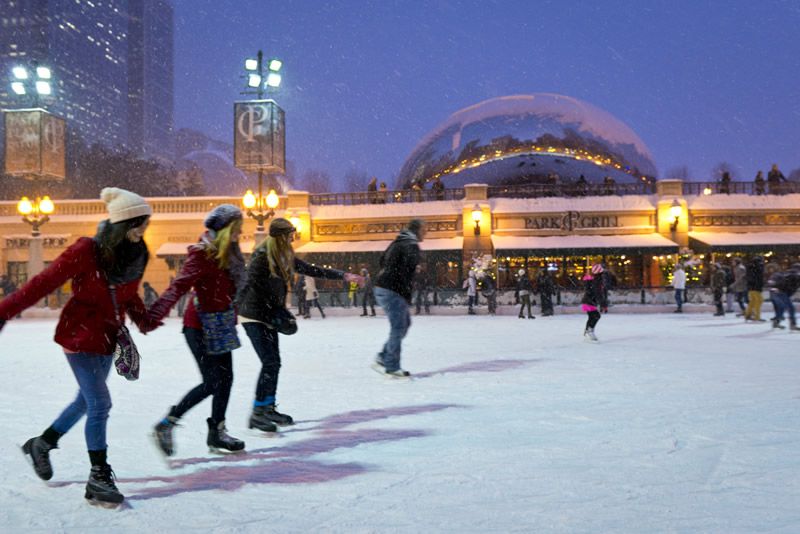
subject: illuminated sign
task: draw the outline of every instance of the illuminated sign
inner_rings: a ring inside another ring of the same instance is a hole
[[[234,107],[234,164],[237,168],[247,171],[261,171],[282,175],[285,171],[285,113],[273,100],[253,100],[253,101],[235,102]]]

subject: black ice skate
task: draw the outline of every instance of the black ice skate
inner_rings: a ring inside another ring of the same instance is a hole
[[[254,428],[263,432],[273,433],[278,431],[276,424],[266,415],[266,406],[255,406],[249,420],[248,426],[249,430]]]
[[[274,404],[264,406],[264,414],[267,419],[275,423],[276,425],[283,426],[293,425],[294,423],[293,418],[287,414],[283,414],[277,411]]]
[[[173,428],[177,425],[179,418],[172,416],[167,416],[164,420],[160,421],[154,428],[153,437],[157,447],[164,455],[168,457],[174,454]]]
[[[86,486],[85,497],[91,504],[108,505],[118,505],[124,501],[124,496],[120,493],[115,484],[115,476],[113,471],[109,465],[103,465],[101,466],[92,466],[88,482]]]
[[[28,440],[22,447],[23,453],[30,457],[35,471],[38,477],[46,481],[51,479],[53,475],[52,466],[49,457],[49,451],[57,447],[46,442],[41,436],[37,436]]]
[[[227,434],[224,420],[217,423],[213,419],[209,418],[207,422],[209,430],[207,442],[210,452],[219,453],[239,453],[244,451],[245,446],[244,442]]]

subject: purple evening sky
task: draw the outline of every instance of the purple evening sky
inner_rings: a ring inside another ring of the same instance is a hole
[[[694,180],[708,180],[719,162],[731,162],[739,179],[748,180],[775,161],[786,174],[800,167],[800,0],[656,1],[417,0],[334,1],[176,0],[176,126],[197,129],[217,139],[232,142],[232,102],[241,98],[243,59],[262,49],[266,56],[284,60],[283,85],[274,97],[287,112],[287,158],[296,162],[299,174],[308,169],[326,170],[337,183],[348,169],[362,170],[390,183],[418,141],[455,111],[492,97],[547,91],[576,97],[610,112],[631,127],[650,148],[661,176],[676,166],[687,165]]]

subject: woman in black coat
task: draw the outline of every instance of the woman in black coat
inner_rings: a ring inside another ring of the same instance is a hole
[[[257,383],[252,415],[248,427],[267,432],[277,432],[277,425],[293,425],[293,417],[276,411],[276,391],[281,364],[278,339],[278,333],[293,334],[297,329],[296,321],[286,307],[286,298],[289,285],[295,273],[317,278],[334,279],[361,282],[361,277],[350,273],[313,266],[295,257],[292,245],[296,229],[289,221],[283,218],[275,218],[270,224],[268,237],[255,248],[248,267],[247,282],[237,296],[237,307],[240,320],[262,363]]]

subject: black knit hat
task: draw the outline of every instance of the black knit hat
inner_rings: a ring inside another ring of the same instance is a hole
[[[297,231],[292,223],[286,219],[278,217],[272,220],[269,227],[269,235],[275,237]]]
[[[407,225],[407,229],[414,233],[418,238],[421,232],[424,227],[424,221],[420,219],[412,219]]]
[[[207,216],[204,222],[204,226],[210,230],[216,232],[224,228],[235,220],[243,218],[241,210],[237,206],[230,204],[221,204],[214,208]]]

